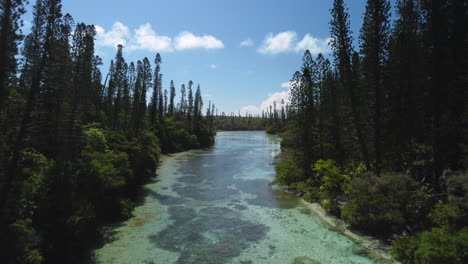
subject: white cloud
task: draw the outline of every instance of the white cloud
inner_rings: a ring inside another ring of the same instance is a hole
[[[96,30],[96,46],[106,46],[115,47],[120,44],[125,45],[127,44],[127,41],[131,36],[129,28],[120,22],[118,21],[113,24],[113,25],[110,31],[106,32],[104,28],[100,26],[95,26]]]
[[[185,31],[180,34],[174,39],[170,37],[157,34],[149,23],[141,25],[132,32],[127,26],[117,20],[112,26],[110,30],[106,31],[106,29],[99,25],[95,26],[96,30],[96,47],[115,47],[120,44],[127,47],[130,51],[139,50],[143,50],[153,52],[172,51],[176,50],[197,49],[217,49],[225,47],[222,41],[210,35],[197,36],[190,32]]]
[[[257,51],[263,54],[275,54],[289,52],[293,51],[298,52],[302,52],[308,49],[313,55],[317,55],[319,53],[330,53],[330,48],[328,44],[331,39],[329,38],[322,39],[314,37],[310,34],[306,34],[301,41],[297,42],[297,33],[294,31],[284,31],[286,32],[281,32],[275,35],[271,33],[267,34],[261,46]]]
[[[328,53],[330,52],[330,48],[328,44],[329,43],[331,39],[330,38],[322,39],[316,38],[310,35],[311,34],[306,34],[302,40],[297,44],[295,50],[298,52],[302,52],[306,50],[310,50],[311,54],[316,55],[320,53]]]
[[[249,106],[245,106],[240,109],[240,113],[243,117],[244,116],[247,114],[252,115],[256,115],[261,113],[261,111],[257,106],[251,105],[247,105]]]
[[[207,49],[217,49],[224,48],[224,45],[222,41],[210,35],[197,36],[190,32],[181,32],[181,34],[175,38],[175,48],[178,50],[182,50],[202,48]]]
[[[210,64],[209,67],[214,70],[217,68],[217,65],[213,64]]]
[[[266,54],[276,54],[293,50],[293,44],[296,39],[297,33],[293,31],[287,31],[285,32],[281,32],[274,36],[271,32],[266,36],[261,47],[257,50],[261,53]]]
[[[135,30],[134,39],[133,38],[134,43],[128,48],[131,50],[147,50],[152,52],[163,51],[172,51],[172,41],[170,37],[164,36],[159,36],[153,29],[151,25],[148,23],[143,25],[142,25],[137,29]]]
[[[269,111],[270,106],[274,107],[273,106],[275,101],[277,105],[277,110],[281,110],[281,101],[284,100],[285,105],[290,103],[290,102],[289,98],[290,94],[289,88],[287,91],[272,93],[273,94],[268,94],[268,96],[260,105],[260,106],[251,105],[245,106],[240,109],[241,115],[245,115],[246,113],[254,115],[258,114],[262,114],[261,113],[263,109],[266,113],[267,109]]]
[[[289,93],[290,95],[289,89],[288,91],[278,92],[271,94],[268,95],[268,98],[261,103],[260,108],[261,109],[267,110],[271,106],[273,107],[274,102],[278,103],[277,104],[277,109],[278,111],[281,107],[281,101],[284,100],[285,104],[289,104]]]
[[[249,47],[254,45],[254,41],[250,38],[247,39],[242,41],[240,44],[241,47]]]

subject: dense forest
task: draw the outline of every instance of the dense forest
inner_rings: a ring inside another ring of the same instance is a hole
[[[61,14],[61,0],[39,0],[35,2],[31,32],[23,37],[20,29],[26,0],[2,0],[0,6],[0,233],[0,257],[3,263],[68,263],[81,262],[80,256],[95,242],[102,238],[103,224],[131,216],[138,188],[156,172],[160,154],[210,146],[214,141],[213,117],[215,106],[210,102],[205,112],[200,88],[191,81],[181,86],[179,98],[176,102],[176,88],[172,80],[168,91],[162,87],[161,56],[157,53],[152,66],[149,58],[135,62],[126,62],[123,55],[123,46],[119,45],[115,57],[105,78],[100,71],[101,59],[95,55],[94,42],[96,31],[94,26],[75,22],[70,14]]]
[[[220,113],[213,103],[204,104],[200,86],[191,81],[181,84],[176,98],[176,85],[172,80],[168,88],[163,88],[162,59],[160,54],[134,62],[126,62],[122,45],[116,46],[116,54],[105,74],[101,73],[102,59],[94,53],[96,30],[93,25],[75,22],[70,14],[62,14],[61,0],[37,0],[34,5],[32,27],[25,37],[21,30],[26,0],[0,0],[0,258],[3,263],[82,263],[88,249],[104,237],[104,225],[131,217],[142,185],[156,175],[160,154],[212,146],[216,130],[261,130],[282,136],[282,153],[276,165],[277,176],[272,184],[284,185],[307,201],[319,203],[327,212],[344,220],[354,230],[390,243],[392,256],[402,263],[468,263],[468,2],[463,0],[400,0],[392,7],[389,0],[367,0],[357,48],[350,27],[351,18],[343,0],[333,0],[330,25],[332,57],[305,51],[302,64],[290,81],[290,104],[276,103],[257,116]]]
[[[214,125],[215,129],[225,131],[238,131],[261,130],[267,130],[267,133],[274,134],[281,131],[282,127],[286,124],[287,115],[289,111],[289,105],[282,100],[282,105],[280,109],[277,109],[275,101],[274,105],[269,107],[269,109],[263,110],[261,114],[255,115],[247,113],[243,117],[239,112],[238,116],[233,113],[227,115],[223,112],[219,115],[216,113],[214,117]]]
[[[320,203],[324,209],[348,222],[352,228],[385,240],[392,244],[392,256],[403,263],[468,263],[468,37],[468,1],[448,0],[399,0],[394,7],[396,15],[390,16],[391,7],[389,0],[367,0],[359,37],[359,47],[355,49],[350,26],[350,17],[343,0],[334,0],[331,12],[330,32],[333,62],[320,54],[313,57],[309,51],[304,53],[302,66],[291,78],[291,106],[286,123],[276,122],[274,130],[282,136],[282,159],[276,166],[277,175],[274,183],[284,184],[308,201]]]

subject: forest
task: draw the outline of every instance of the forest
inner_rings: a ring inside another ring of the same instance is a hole
[[[0,26],[0,234],[2,263],[80,263],[82,254],[102,238],[104,224],[131,216],[138,192],[145,181],[155,175],[161,153],[170,153],[213,145],[215,132],[213,126],[215,105],[209,102],[205,112],[200,86],[191,81],[181,85],[179,99],[177,103],[175,83],[171,82],[169,89],[162,89],[162,59],[159,53],[153,59],[144,58],[136,62],[125,62],[123,46],[119,45],[107,75],[103,75],[99,68],[103,61],[95,53],[95,26],[75,22],[70,14],[62,14],[61,0],[39,0],[35,2],[31,33],[22,37],[20,30],[25,1],[8,0],[1,1]]]
[[[268,129],[283,136],[281,160],[276,164],[277,177],[273,183],[287,185],[289,189],[303,196],[304,200],[318,203],[331,214],[341,218],[357,231],[380,238],[392,244],[391,256],[402,263],[468,263],[468,76],[468,5],[466,1],[438,0],[399,0],[394,7],[396,15],[392,20],[390,2],[386,0],[368,0],[359,34],[359,48],[354,47],[350,23],[351,18],[343,0],[334,0],[331,12],[330,30],[333,55],[332,62],[321,54],[313,57],[309,51],[305,52],[300,70],[296,71],[291,80],[291,105],[288,109],[287,123],[277,119]]]
[[[75,22],[71,14],[63,14],[61,0],[34,0],[32,27],[26,36],[21,31],[26,0],[1,0],[0,5],[0,258],[2,263],[83,263],[88,250],[104,238],[104,225],[131,217],[143,185],[156,175],[160,155],[213,146],[217,130],[263,130],[281,137],[281,154],[275,166],[276,177],[272,184],[283,185],[309,202],[319,203],[328,213],[345,221],[353,230],[379,239],[391,245],[391,256],[402,263],[468,263],[468,2],[461,0],[397,0],[393,7],[388,0],[367,0],[356,48],[351,29],[351,19],[344,0],[334,0],[330,15],[331,56],[306,52],[290,82],[290,103],[278,102],[256,116],[219,113],[213,102],[204,103],[200,86],[191,80],[181,85],[176,96],[176,84],[171,80],[169,88],[163,88],[163,60],[160,54],[134,62],[125,61],[124,46],[118,45],[106,75],[101,72],[102,60],[95,52],[95,25]]]

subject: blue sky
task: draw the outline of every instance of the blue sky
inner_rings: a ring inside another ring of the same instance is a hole
[[[70,13],[76,21],[95,25],[97,29],[96,53],[104,59],[103,73],[107,73],[110,60],[114,57],[116,44],[120,43],[124,45],[124,55],[127,62],[140,60],[147,56],[152,62],[158,51],[162,57],[163,88],[168,88],[170,80],[174,80],[178,92],[181,84],[193,80],[195,84],[200,83],[205,104],[210,100],[215,103],[220,112],[255,112],[276,100],[287,99],[287,83],[295,71],[300,68],[302,53],[306,48],[312,49],[312,53],[322,52],[329,55],[329,49],[326,44],[329,34],[330,9],[332,5],[332,0],[290,0],[284,1],[262,0],[179,0],[164,1],[143,0],[63,0],[63,13]],[[347,0],[356,44],[366,0]],[[31,21],[30,9],[24,20]]]

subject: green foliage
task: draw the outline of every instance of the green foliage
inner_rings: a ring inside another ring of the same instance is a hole
[[[93,181],[96,180],[96,187],[100,187],[101,190],[120,188],[125,184],[126,180],[132,177],[132,173],[128,159],[128,155],[125,153],[114,151],[106,151],[104,152],[85,152],[84,157],[88,160],[87,165],[84,169],[87,178]]]
[[[51,167],[50,163],[45,156],[32,150],[26,150],[21,152],[20,162],[22,169],[22,175],[25,180],[22,186],[21,197],[20,201],[22,210],[23,210],[22,214],[25,215],[32,216],[37,206],[38,201],[45,195],[46,189],[46,181],[47,173]]]
[[[306,193],[302,198],[306,201],[312,203],[316,202],[318,201],[317,197],[318,196],[313,194],[315,193],[310,192],[308,193]]]
[[[423,207],[429,203],[429,197],[420,191],[420,187],[415,181],[405,174],[390,173],[386,173],[379,177],[373,174],[369,173],[368,174],[351,180],[351,190],[347,204],[342,211],[342,217],[354,226],[365,232],[373,234],[387,234],[400,231],[409,223],[415,223],[422,220],[426,213]]]
[[[227,116],[223,114],[216,117],[214,122],[214,126],[216,130],[227,131],[238,131],[259,130],[265,130],[267,127],[267,121],[265,118],[248,116],[247,117],[235,116]]]
[[[130,218],[135,207],[135,205],[131,200],[127,199],[121,199],[120,202],[120,213],[123,218]]]
[[[295,186],[297,187],[295,188],[297,193],[301,194],[305,191],[306,187],[307,186],[303,183],[299,183]]]
[[[161,152],[159,145],[159,139],[151,132],[147,131],[138,138],[139,150],[130,153],[130,158],[132,162],[132,166],[134,173],[137,177],[139,176],[142,178],[153,176],[155,175]]]
[[[457,232],[451,232],[441,228],[434,228],[430,231],[421,232],[406,238],[401,238],[393,242],[391,254],[394,258],[406,264],[432,264],[447,263],[460,264],[468,262],[468,226]]]
[[[284,127],[282,123],[275,123],[267,127],[266,132],[268,134],[278,134],[284,132]]]
[[[103,131],[100,129],[92,127],[88,127],[90,128],[84,130],[84,133],[86,145],[86,149],[90,151],[96,151],[103,152],[108,149],[107,144],[107,142]]]
[[[14,249],[17,256],[19,256],[16,260],[16,262],[21,263],[28,263],[39,264],[44,262],[44,258],[41,252],[37,247],[38,245],[39,237],[36,232],[32,224],[32,220],[29,218],[22,218],[24,219],[19,219],[10,225],[10,236],[12,239],[10,242]]]
[[[187,130],[183,129],[179,129],[173,132],[175,133],[172,136],[174,141],[177,142],[176,147],[177,145],[176,149],[179,151],[196,147],[200,146],[195,135],[191,135]]]
[[[335,160],[318,160],[314,165],[313,170],[315,173],[318,180],[321,184],[320,188],[319,195],[322,200],[322,204],[327,211],[335,213],[339,212],[339,207],[338,203],[343,194],[349,194],[349,186],[350,176],[341,172],[340,168],[336,166]]]
[[[448,196],[446,201],[439,201],[429,215],[429,217],[435,225],[451,230],[457,230],[459,227],[468,226],[468,173],[465,172],[461,173],[454,173],[448,176],[447,187]]]
[[[276,172],[276,176],[272,184],[280,184],[289,185],[296,182],[303,180],[303,172],[292,159],[284,159],[276,164],[275,167]]]

